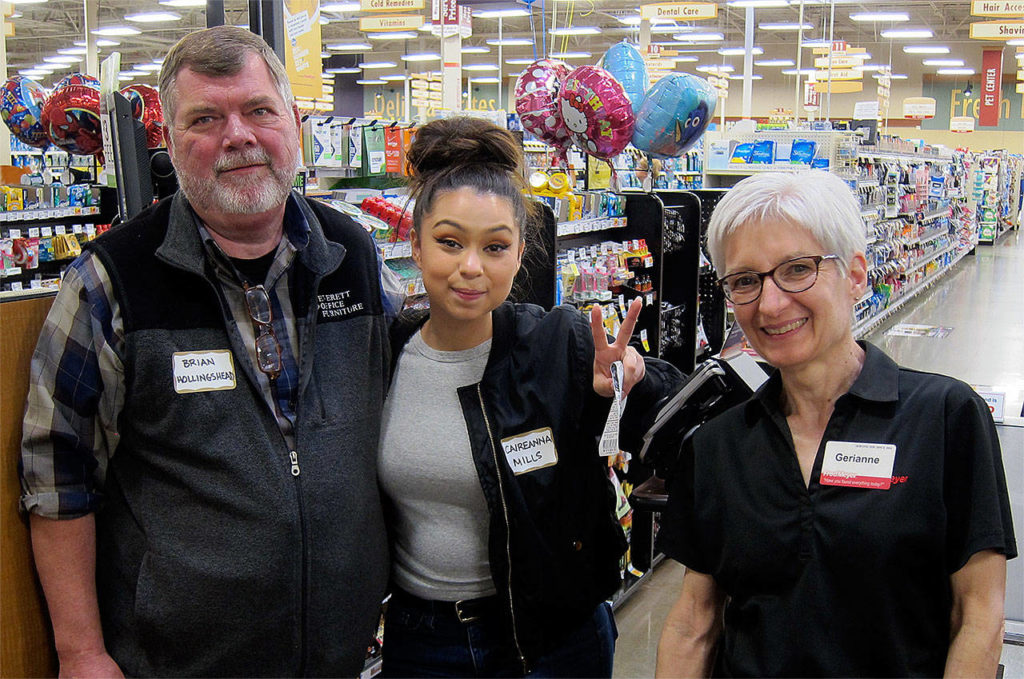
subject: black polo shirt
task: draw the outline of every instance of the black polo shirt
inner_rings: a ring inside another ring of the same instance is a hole
[[[777,373],[749,400],[701,427],[674,477],[658,537],[658,548],[693,570],[710,575],[729,597],[725,614],[725,627],[714,669],[717,676],[848,676],[853,677],[942,676],[948,647],[951,604],[950,576],[976,552],[991,548],[1012,558],[1016,553],[1007,490],[996,431],[987,405],[968,385],[948,377],[900,368],[877,347],[861,342],[867,356],[862,370],[849,392],[838,399],[814,462],[809,487],[804,485],[787,422],[780,408],[781,379]],[[819,480],[827,441],[894,444],[896,448],[889,490],[825,486]]]

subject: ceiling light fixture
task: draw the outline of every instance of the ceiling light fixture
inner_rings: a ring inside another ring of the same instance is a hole
[[[61,55],[59,56],[48,56],[43,58],[43,62],[55,64],[71,64],[81,62],[84,58],[79,55]]]
[[[965,63],[964,60],[958,59],[925,59],[921,63],[926,66],[947,67],[964,67]]]
[[[589,58],[593,55],[589,52],[581,51],[568,51],[564,52],[554,52],[550,53],[550,57],[557,59],[582,59]]]
[[[600,29],[594,26],[574,26],[576,27],[553,28],[549,30],[549,34],[555,36],[569,36],[592,35],[600,34]]]
[[[879,32],[881,37],[889,39],[923,39],[932,38],[935,34],[929,29],[885,29]]]
[[[884,70],[891,67],[887,64],[861,64],[852,67],[852,70],[863,72],[875,72]]]
[[[395,81],[403,81],[408,79],[408,76],[401,74],[393,74],[389,75],[383,76],[379,79],[390,82]]]
[[[522,8],[508,8],[510,9],[487,10],[479,10],[472,13],[473,18],[501,18],[524,17],[532,15],[529,9]]]
[[[723,56],[742,56],[746,54],[746,48],[742,47],[725,47],[717,50],[717,53]],[[763,48],[756,46],[751,48],[750,53],[755,56],[762,55],[764,52]]]
[[[746,8],[747,7],[757,8],[776,7],[786,7],[790,5],[789,0],[728,0],[727,5],[734,7]]]
[[[354,74],[361,73],[362,69],[355,67],[333,67],[324,69],[324,73],[333,75],[338,74]]]
[[[358,64],[358,68],[365,70],[375,69],[392,68],[396,67],[397,63],[386,61],[379,62],[362,62]]]
[[[473,84],[496,84],[502,82],[498,77],[490,76],[485,77],[472,79]]]
[[[535,60],[531,58],[514,58],[510,59],[506,59],[504,63],[511,65],[528,65],[534,63]]]
[[[695,56],[683,56],[669,57],[668,59],[672,61],[677,64],[682,63],[691,63],[698,62],[699,58]]]
[[[945,46],[914,45],[916,46],[903,46],[903,52],[907,54],[950,54],[950,48]]]
[[[876,13],[864,12],[860,13],[849,14],[849,18],[853,21],[858,22],[898,22],[909,21],[909,14],[901,12],[878,12]]]
[[[71,48],[63,48],[57,50],[57,54],[64,55],[83,55],[87,54],[87,47],[73,47]]]
[[[707,42],[720,41],[724,40],[724,35],[720,33],[703,32],[705,33],[679,33],[672,36],[673,40],[680,42]]]
[[[762,66],[782,66],[791,67],[795,65],[795,61],[788,59],[770,59],[755,61],[753,65]]]
[[[811,39],[809,40],[803,40],[801,44],[803,48],[816,48],[831,47],[831,42],[827,40],[823,39]]]
[[[461,54],[487,54],[491,51],[488,47],[484,46],[465,46],[461,48]]]
[[[125,20],[138,23],[158,23],[174,21],[178,21],[182,19],[181,15],[175,12],[144,12],[132,14],[128,14],[124,16]]]
[[[802,24],[795,22],[767,22],[763,23],[759,23],[758,28],[762,30],[788,31],[805,30],[809,30],[813,29],[813,25],[804,23]]]
[[[881,79],[887,77],[893,80],[905,80],[909,78],[909,76],[905,74],[897,74],[893,73],[889,74],[879,73],[875,73],[870,77],[877,79]]]
[[[487,72],[500,70],[499,69],[498,65],[494,64],[481,63],[479,64],[470,64],[461,66],[463,71],[478,72]]]
[[[360,85],[384,85],[389,84],[385,81],[380,79],[360,79],[355,82]]]
[[[92,35],[107,36],[128,36],[141,34],[141,30],[125,25],[113,25],[92,30]]]
[[[370,40],[411,40],[419,37],[416,33],[405,31],[396,31],[394,32],[388,32],[372,33],[367,36]]]
[[[401,60],[409,62],[421,62],[438,60],[442,59],[440,55],[436,53],[414,53],[399,56]]]
[[[359,11],[361,7],[359,2],[331,2],[320,5],[320,11],[323,12],[342,13]]]
[[[485,41],[487,45],[497,46],[499,45],[507,47],[514,46],[531,46],[535,43],[532,39],[519,38],[513,38],[509,39],[488,39]]]
[[[781,71],[782,74],[787,75],[797,75],[804,76],[816,74],[816,70],[812,68],[802,68],[800,69],[786,69]]]
[[[699,72],[714,73],[730,73],[735,71],[735,68],[729,64],[713,64],[709,65],[704,65],[698,66],[694,69]]]
[[[727,76],[729,80],[744,80],[745,76],[741,74],[734,74]],[[751,74],[751,80],[762,80],[763,76],[756,74]]]
[[[365,51],[371,49],[371,45],[364,42],[349,42],[347,43],[335,43],[329,44],[325,47],[331,51]]]
[[[159,4],[170,7],[185,8],[189,8],[206,7],[206,0],[159,0]]]
[[[974,75],[976,71],[972,68],[939,68],[935,73],[942,75]]]

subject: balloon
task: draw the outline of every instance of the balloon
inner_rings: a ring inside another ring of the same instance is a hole
[[[648,87],[648,75],[646,63],[638,49],[626,41],[622,41],[609,48],[603,56],[600,66],[609,72],[623,87],[633,107],[635,113],[638,109]]]
[[[517,80],[514,92],[516,110],[520,117],[524,129],[531,133],[542,141],[564,152],[570,143],[569,134],[562,121],[558,104],[558,94],[562,81],[569,72],[569,67],[561,61],[549,59],[540,59],[527,67]]]
[[[633,146],[641,150],[658,156],[673,157],[680,156],[694,144],[707,128],[713,116],[718,98],[713,89],[705,79],[689,74],[671,73],[658,80],[646,94],[636,114],[637,121],[632,139]]]
[[[65,77],[57,84],[42,109],[42,124],[52,143],[71,154],[84,155],[91,155],[103,150],[100,127],[100,92],[99,81],[91,76],[76,73]]]
[[[49,140],[41,123],[41,110],[46,98],[46,90],[37,82],[24,76],[16,75],[7,80],[4,85],[0,102],[0,117],[15,137],[27,145],[38,148],[46,148],[49,144]]]
[[[634,127],[634,115],[629,99],[620,83],[603,68],[592,66],[580,66],[569,73],[564,80],[559,94],[560,112],[572,140],[582,151],[601,159],[606,160],[620,153],[630,141]]]
[[[121,92],[129,101],[132,107],[133,117],[144,124],[147,137],[147,147],[151,149],[157,148],[163,145],[163,133],[164,123],[161,104],[157,90],[145,84],[135,84],[124,87]]]

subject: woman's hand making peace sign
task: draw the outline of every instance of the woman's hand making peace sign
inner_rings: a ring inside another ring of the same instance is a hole
[[[645,377],[645,363],[637,351],[628,345],[643,303],[640,297],[634,299],[630,305],[626,316],[613,343],[609,344],[600,305],[596,305],[591,309],[590,322],[594,342],[595,352],[593,375],[593,386],[596,393],[604,397],[614,397],[614,389],[611,377],[610,366],[616,361],[621,361],[623,366],[622,383],[622,392],[624,396],[629,393],[632,387]]]

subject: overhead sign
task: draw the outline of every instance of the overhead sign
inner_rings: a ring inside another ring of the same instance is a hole
[[[1011,21],[974,22],[970,24],[970,38],[975,39],[998,40],[1008,40],[1018,38],[1024,38],[1024,20]]]
[[[830,79],[834,81],[841,80],[858,80],[863,78],[863,72],[850,69],[834,69],[830,71],[824,70],[817,71],[815,75],[817,81],[824,81]]]
[[[1019,94],[1024,94],[1024,83],[1017,83],[1015,88],[1015,92]]]
[[[694,2],[692,3],[664,3],[645,5],[640,6],[641,19],[651,20],[658,19],[691,20],[717,18],[718,3],[708,2]]]
[[[863,90],[863,81],[833,81],[829,87],[830,83],[826,82],[817,82],[813,83],[815,90],[820,93],[826,93],[830,91],[833,94],[855,93]]]
[[[393,15],[389,16],[381,16],[359,17],[359,30],[365,32],[388,32],[395,31],[416,30],[423,26],[424,20],[423,15]]]
[[[955,116],[950,119],[950,132],[965,133],[973,132],[975,128],[975,118],[968,116]]]
[[[284,4],[285,24],[285,65],[294,95],[315,98],[323,95],[321,50],[322,40],[318,12],[318,4],[310,0],[289,0]]]
[[[421,10],[425,8],[425,0],[360,0],[360,11],[393,11],[416,10]]]
[[[973,0],[971,6],[971,14],[975,16],[1003,16],[1018,17],[1024,15],[1024,0]]]
[[[999,123],[1002,73],[1002,49],[985,49],[983,53],[982,69],[981,73],[980,104],[978,116],[979,127],[997,127]]]
[[[903,100],[903,117],[911,119],[924,119],[934,117],[936,108],[936,102],[934,98],[928,97],[909,97]]]
[[[853,119],[864,120],[877,118],[879,114],[879,100],[874,100],[872,101],[864,101],[856,102],[854,108]]]
[[[814,59],[814,67],[821,69],[826,69],[831,67],[833,70],[840,69],[849,69],[863,64],[863,59],[847,55],[832,55],[830,64],[830,57],[819,57]]]

